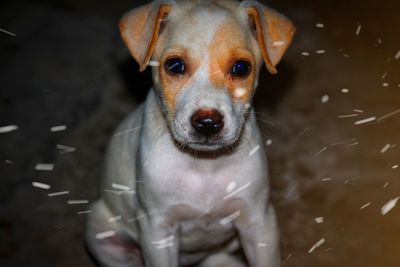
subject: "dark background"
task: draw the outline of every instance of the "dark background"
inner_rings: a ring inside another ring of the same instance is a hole
[[[400,163],[399,148],[400,113],[368,124],[354,125],[356,121],[373,116],[377,118],[400,109],[400,61],[393,58],[400,48],[400,1],[345,0],[327,1],[296,0],[264,1],[293,20],[298,29],[294,42],[274,77],[263,70],[255,102],[260,126],[266,139],[273,140],[267,151],[271,169],[273,199],[278,213],[282,236],[283,266],[371,266],[400,267],[400,207],[396,206],[386,215],[381,215],[381,206],[400,195],[400,169],[391,168]],[[86,199],[93,202],[98,194],[98,183],[105,147],[114,129],[127,113],[135,108],[142,99],[151,83],[149,72],[138,74],[136,66],[119,38],[116,25],[121,14],[145,1],[46,0],[40,1],[2,1],[0,5],[0,27],[17,35],[13,36],[0,32],[0,126],[19,125],[18,131],[0,134],[0,267],[30,266],[94,266],[84,249],[83,238],[85,215],[77,212],[88,210],[88,205],[67,205],[68,199]],[[35,171],[36,163],[55,163],[55,168],[52,172]],[[51,190],[38,189],[32,186],[33,180],[51,185]],[[70,195],[49,198],[47,193],[68,190]],[[74,153],[62,153],[57,144],[75,147]],[[52,133],[49,129],[56,125],[67,125],[67,131]],[[322,237],[327,241],[311,253],[307,251]],[[324,223],[316,224],[315,217],[324,217]],[[387,144],[392,145],[386,153],[379,152]],[[330,95],[327,103],[320,102],[323,95]],[[349,113],[357,117],[338,118]],[[315,23],[323,23],[325,28],[317,28]],[[347,94],[341,92],[342,87],[350,90]],[[316,50],[326,50],[325,54],[317,54]],[[355,32],[360,24],[361,28],[359,35]],[[359,209],[369,202],[369,207]]]

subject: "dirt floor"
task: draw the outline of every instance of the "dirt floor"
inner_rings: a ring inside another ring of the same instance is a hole
[[[301,0],[270,0],[269,5],[278,9],[294,21],[298,30],[294,42],[274,77],[263,71],[255,101],[259,122],[266,140],[272,140],[267,152],[271,170],[273,197],[281,226],[283,266],[329,266],[400,267],[400,204],[382,215],[384,205],[400,196],[399,154],[400,142],[400,60],[394,57],[400,49],[400,15],[400,1],[383,2],[354,0],[321,1]],[[125,115],[142,101],[151,82],[149,72],[139,73],[118,35],[116,23],[122,13],[143,1],[113,1],[44,0],[35,2],[13,1],[0,3],[0,28],[16,34],[16,37],[0,31],[0,126],[17,125],[18,130],[0,135],[0,267],[32,266],[44,267],[57,266],[94,266],[84,248],[83,233],[87,204],[68,205],[67,201],[73,199],[95,200],[98,194],[98,183],[105,148],[112,132]],[[53,171],[36,171],[36,163],[53,163]],[[51,185],[51,190],[35,188],[31,182],[40,182]],[[51,132],[50,127],[66,124],[66,131]],[[48,197],[49,193],[68,191],[67,195]],[[372,121],[362,123],[365,118]]]

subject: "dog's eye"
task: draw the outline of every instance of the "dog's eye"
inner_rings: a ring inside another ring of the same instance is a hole
[[[251,70],[251,64],[248,62],[244,60],[239,60],[235,62],[232,68],[231,73],[234,76],[243,78],[244,77],[248,76]]]
[[[165,69],[167,72],[168,73],[172,75],[183,74],[185,71],[185,62],[182,60],[184,59],[176,58],[171,58],[165,61]]]

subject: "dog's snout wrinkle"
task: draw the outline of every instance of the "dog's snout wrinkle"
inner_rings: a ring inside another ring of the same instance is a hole
[[[223,116],[218,110],[214,109],[206,108],[205,108],[197,110],[192,116],[191,119],[191,124],[192,126],[196,131],[197,132],[206,137],[214,135],[220,132],[222,129],[224,125]]]

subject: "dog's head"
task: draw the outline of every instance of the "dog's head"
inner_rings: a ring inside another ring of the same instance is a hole
[[[156,1],[133,10],[124,15],[120,22],[121,34],[131,53],[143,70],[150,64],[153,68],[154,88],[160,97],[160,102],[173,138],[179,143],[199,151],[215,151],[232,145],[238,142],[251,105],[251,101],[257,84],[260,67],[264,61],[269,72],[276,73],[275,68],[289,45],[296,29],[287,18],[255,1],[245,1],[241,2],[224,0],[206,1]]]

